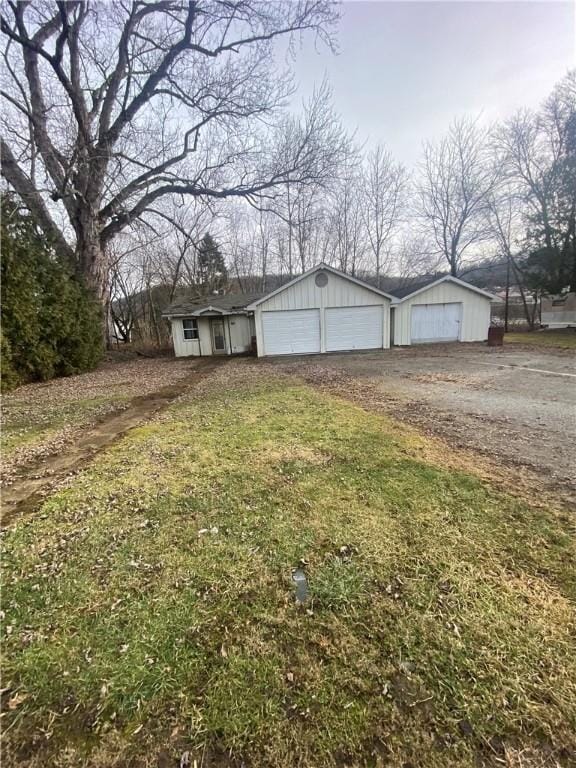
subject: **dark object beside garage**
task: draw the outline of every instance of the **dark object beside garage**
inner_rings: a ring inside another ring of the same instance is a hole
[[[504,326],[490,326],[488,330],[488,346],[492,347],[499,346],[503,346],[504,336]]]

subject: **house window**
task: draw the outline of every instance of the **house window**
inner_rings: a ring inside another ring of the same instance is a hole
[[[194,318],[182,319],[183,328],[184,340],[194,340],[198,339],[198,331],[197,320]]]

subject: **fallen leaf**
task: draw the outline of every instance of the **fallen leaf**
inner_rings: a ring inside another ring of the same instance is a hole
[[[17,708],[28,698],[29,694],[25,693],[17,693],[8,700],[8,709],[13,710]]]

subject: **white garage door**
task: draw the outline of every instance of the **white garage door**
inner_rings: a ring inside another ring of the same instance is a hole
[[[441,304],[413,305],[411,312],[411,343],[439,342],[458,341],[460,337],[460,330],[462,307],[462,303],[447,303]]]
[[[265,355],[301,354],[320,353],[320,313],[318,309],[309,310],[271,311],[262,313]]]
[[[382,348],[383,344],[383,306],[362,306],[358,307],[329,308],[325,310],[326,329],[326,351],[341,351]]]

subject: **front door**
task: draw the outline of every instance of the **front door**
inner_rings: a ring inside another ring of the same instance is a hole
[[[211,321],[211,327],[212,349],[214,355],[226,354],[226,344],[225,333],[224,320],[219,318],[213,318]]]

